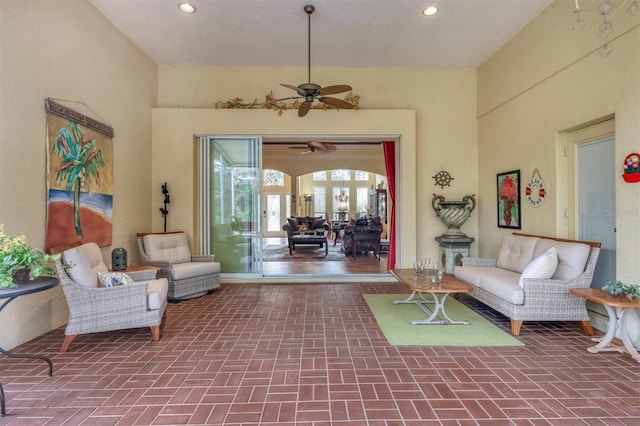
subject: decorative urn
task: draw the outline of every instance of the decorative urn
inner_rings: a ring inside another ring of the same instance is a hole
[[[460,227],[465,223],[476,206],[475,195],[467,195],[463,197],[462,201],[446,201],[444,196],[433,194],[432,205],[437,215],[448,228],[446,232],[441,236],[446,237],[467,238],[466,234],[460,231]]]

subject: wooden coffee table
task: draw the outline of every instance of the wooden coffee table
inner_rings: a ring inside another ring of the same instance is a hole
[[[295,246],[301,244],[318,244],[320,248],[324,247],[325,255],[326,257],[328,254],[328,250],[327,237],[323,235],[303,235],[294,235],[290,237],[289,242],[289,250],[291,255],[294,249],[295,251]]]
[[[431,280],[426,276],[428,271],[425,271],[425,276],[417,276],[416,272],[412,269],[393,269],[390,272],[397,280],[412,292],[406,299],[402,300],[394,301],[394,304],[404,304],[411,303],[416,305],[428,315],[427,319],[410,321],[412,325],[441,325],[445,324],[454,325],[468,325],[468,321],[455,320],[451,319],[447,314],[445,310],[445,300],[451,294],[467,293],[473,291],[471,286],[458,280],[452,275],[445,274],[439,288],[432,288]],[[432,300],[426,299],[425,294],[431,295]]]

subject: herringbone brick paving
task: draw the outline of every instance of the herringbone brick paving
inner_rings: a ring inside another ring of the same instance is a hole
[[[640,424],[640,365],[625,354],[589,354],[585,348],[593,344],[576,323],[524,323],[520,339],[525,347],[395,347],[388,344],[361,294],[366,293],[402,293],[405,288],[395,283],[348,283],[340,284],[224,284],[220,290],[200,298],[169,305],[160,342],[152,342],[148,328],[80,336],[75,339],[68,353],[59,353],[64,328],[59,328],[13,350],[18,353],[39,353],[53,358],[55,375],[48,378],[44,362],[0,357],[0,379],[6,392],[8,416],[0,419],[0,425],[299,425],[635,425]],[[469,299],[462,299],[507,331],[509,322],[501,315]]]

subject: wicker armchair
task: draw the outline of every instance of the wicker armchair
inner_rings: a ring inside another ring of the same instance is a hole
[[[137,233],[137,238],[142,264],[160,267],[159,276],[167,279],[169,284],[168,295],[169,299],[182,300],[201,296],[220,287],[220,263],[214,261],[214,255],[192,255],[189,246],[186,234],[182,232],[171,232],[167,233]]]
[[[168,284],[166,279],[156,279],[156,271],[151,269],[126,273],[136,282],[130,284],[108,287],[99,287],[98,274],[109,272],[103,260],[100,248],[94,243],[87,243],[60,251],[61,255],[55,262],[59,277],[69,308],[69,318],[65,331],[65,337],[60,351],[66,353],[71,343],[78,334],[84,334],[143,327],[150,327],[154,341],[160,340],[160,326],[166,306]],[[64,265],[71,266],[66,269]]]

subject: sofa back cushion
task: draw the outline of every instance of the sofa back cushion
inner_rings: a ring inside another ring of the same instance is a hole
[[[582,243],[562,242],[544,238],[540,238],[536,245],[534,253],[534,257],[539,256],[548,249],[552,247],[556,248],[558,259],[558,265],[551,279],[567,280],[575,278],[584,272],[586,264],[590,251],[590,246]]]
[[[520,236],[516,235],[506,235],[502,242],[496,263],[497,267],[522,274],[524,270],[535,257],[534,252],[537,241],[541,239],[537,237]]]
[[[104,262],[101,250],[95,242],[89,242],[77,247],[69,249],[63,252],[62,257],[62,261],[72,265],[68,272],[69,277],[76,282],[90,288],[98,288],[98,273],[107,272],[108,270]]]
[[[182,263],[191,261],[191,254],[186,234],[182,232],[178,233],[160,234],[148,234],[143,237],[144,248],[147,255],[152,261],[166,261],[174,263]]]

